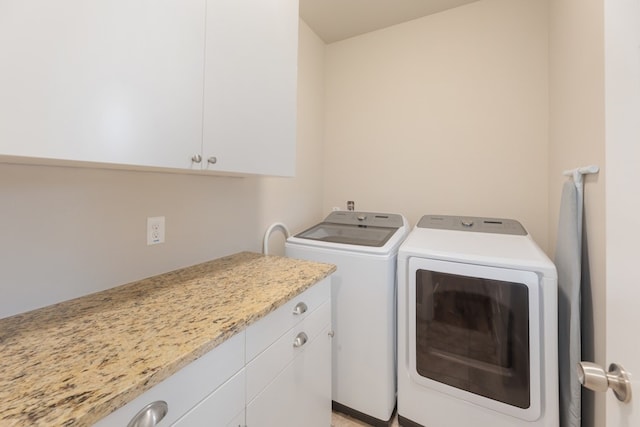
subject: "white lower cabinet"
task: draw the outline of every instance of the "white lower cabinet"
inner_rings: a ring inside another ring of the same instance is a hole
[[[331,425],[331,373],[329,360],[331,356],[331,339],[328,334],[330,329],[327,325],[313,341],[306,343],[308,347],[292,360],[260,394],[247,405],[246,414],[246,427],[298,427],[303,425],[307,427],[326,427]]]
[[[185,427],[223,426],[232,427],[328,427],[331,422],[331,324],[330,278],[326,278],[214,349],[97,423],[98,427],[125,426],[150,403],[161,401],[166,402],[168,409],[165,417],[151,425]]]
[[[247,330],[247,348],[251,348],[254,337],[257,342],[264,334],[255,334],[254,331],[269,331],[281,337],[258,353],[246,366],[247,383],[246,394],[247,401],[246,420],[246,427],[297,427],[302,425],[310,427],[325,427],[331,425],[331,339],[330,335],[331,325],[330,281],[326,279],[303,294],[294,301],[294,307],[304,306],[308,309],[304,312],[296,315],[285,305]],[[304,316],[290,328],[287,324],[281,313],[288,311],[287,315]]]

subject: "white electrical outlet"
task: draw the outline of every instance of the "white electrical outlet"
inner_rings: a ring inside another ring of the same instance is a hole
[[[147,217],[147,245],[152,245],[162,243],[164,243],[165,239],[165,216],[159,217]]]

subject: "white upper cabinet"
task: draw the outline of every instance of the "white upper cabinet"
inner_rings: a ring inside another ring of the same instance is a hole
[[[293,176],[295,167],[298,14],[298,0],[209,0],[207,5],[205,83],[203,140],[203,168],[218,171]],[[216,163],[208,162],[215,157]]]
[[[41,160],[93,162],[121,167],[148,167],[248,174],[293,175],[295,166],[298,12],[298,0],[14,0],[0,0],[0,159],[37,162]]]
[[[193,154],[200,151],[202,136],[202,105],[204,60],[205,0],[0,0],[0,155],[175,168],[190,168]]]

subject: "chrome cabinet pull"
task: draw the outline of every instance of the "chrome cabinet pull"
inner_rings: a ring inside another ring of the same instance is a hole
[[[152,427],[157,425],[166,415],[168,411],[168,404],[164,401],[156,401],[147,405],[134,416],[127,426],[128,427]]]
[[[216,164],[217,162],[217,158],[213,156],[207,159],[207,162],[210,164]]]
[[[583,387],[587,388],[594,391],[605,392],[611,387],[617,399],[625,403],[631,402],[631,383],[628,375],[622,366],[614,363],[609,366],[608,372],[598,365],[591,362],[580,362],[577,364],[578,378]]]
[[[300,332],[296,337],[294,340],[293,345],[294,348],[298,348],[303,346],[308,340],[308,336],[304,332]]]
[[[294,307],[293,312],[294,315],[300,315],[306,312],[308,309],[307,305],[303,302],[300,302]]]
[[[200,163],[202,160],[202,156],[199,154],[195,154],[197,155],[192,156],[191,160],[195,163]]]

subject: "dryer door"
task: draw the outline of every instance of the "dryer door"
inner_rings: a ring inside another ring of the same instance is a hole
[[[532,272],[418,258],[411,258],[409,262],[409,360],[412,379],[420,384],[471,402],[523,419],[533,421],[540,417],[540,357],[539,280],[537,274]]]

